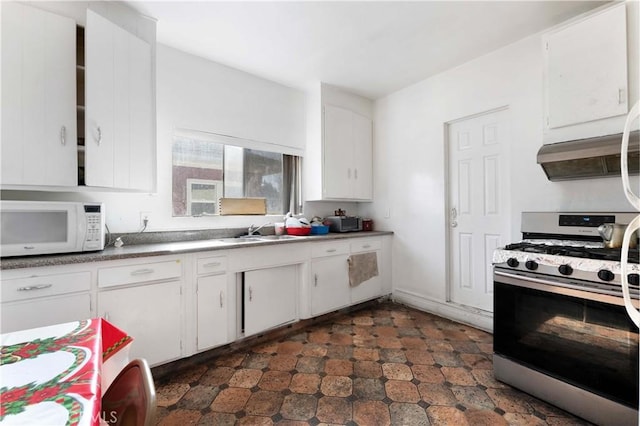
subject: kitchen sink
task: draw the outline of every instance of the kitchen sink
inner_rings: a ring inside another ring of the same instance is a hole
[[[274,241],[291,240],[296,239],[301,237],[289,235],[250,235],[241,235],[241,236],[216,240],[222,243],[233,244],[255,243],[262,242]]]
[[[299,238],[299,237],[291,235],[265,235],[267,236],[263,236],[255,237],[260,240],[265,241],[282,240],[293,239]]]

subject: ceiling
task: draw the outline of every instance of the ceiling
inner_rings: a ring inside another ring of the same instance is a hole
[[[158,42],[285,85],[302,89],[320,81],[339,87],[372,99],[376,99],[571,18],[605,3],[597,1],[346,1],[268,1],[250,2],[127,1],[130,6],[142,13],[157,19],[157,38]]]

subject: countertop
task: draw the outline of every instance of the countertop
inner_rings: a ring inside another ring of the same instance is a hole
[[[250,238],[217,238],[198,240],[150,243],[146,244],[125,245],[119,248],[113,247],[106,248],[102,251],[34,256],[10,257],[0,259],[0,269],[4,270],[94,262],[143,257],[157,256],[205,251],[223,250],[272,245],[290,244],[304,242],[314,242],[350,238],[359,238],[392,235],[391,231],[360,231],[362,232],[332,233],[324,235],[296,236],[287,236],[281,239],[268,239],[276,237],[267,235],[263,236],[261,240],[254,240]]]

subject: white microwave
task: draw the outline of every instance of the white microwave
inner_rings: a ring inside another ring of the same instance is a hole
[[[79,202],[12,201],[4,200],[0,202],[0,256],[4,257],[90,251],[104,250],[105,240],[105,211],[103,203]]]

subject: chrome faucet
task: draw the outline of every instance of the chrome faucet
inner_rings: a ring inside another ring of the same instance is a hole
[[[264,227],[265,226],[271,225],[271,223],[265,223],[265,224],[258,226],[260,227],[255,228],[253,224],[249,226],[247,233],[248,236],[254,235],[254,233],[258,231]]]

